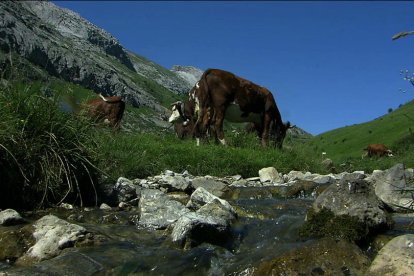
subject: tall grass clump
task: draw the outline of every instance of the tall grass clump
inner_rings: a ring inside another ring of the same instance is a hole
[[[81,118],[76,118],[71,114],[62,112],[59,107],[59,100],[46,97],[37,91],[33,91],[28,85],[8,85],[3,83],[0,88],[0,209],[7,208],[23,209],[47,207],[64,201],[81,205],[94,203],[96,198],[95,188],[96,170],[90,159],[92,138],[88,124]]]

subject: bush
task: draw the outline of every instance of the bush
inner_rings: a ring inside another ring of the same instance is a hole
[[[88,125],[84,120],[63,112],[59,108],[59,98],[51,99],[44,96],[39,92],[35,92],[28,86],[19,85],[11,87],[3,84],[0,89],[0,208],[26,209],[36,207],[45,207],[65,201],[81,204],[93,202],[96,198],[94,188],[96,169],[93,165],[90,157],[92,153],[90,149],[93,143],[92,134]]]

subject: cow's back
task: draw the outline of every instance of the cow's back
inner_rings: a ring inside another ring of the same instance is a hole
[[[105,102],[102,98],[92,99],[87,101],[84,108],[86,109],[88,115],[96,121],[98,122],[108,120],[110,125],[114,127],[118,127],[123,116],[125,109],[125,103],[120,96],[113,96],[111,97],[105,97]]]

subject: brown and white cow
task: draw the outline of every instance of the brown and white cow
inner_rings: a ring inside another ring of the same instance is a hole
[[[174,102],[176,103],[171,104],[172,108],[172,113],[168,120],[169,122],[174,124],[174,129],[178,138],[183,139],[187,137],[193,137],[193,132],[195,120],[194,119],[194,112],[195,105],[194,100],[187,100],[183,102],[181,101]]]
[[[109,125],[117,130],[119,129],[121,120],[123,116],[125,108],[125,103],[120,96],[113,96],[105,97],[99,94],[100,98],[92,99],[83,104],[83,109],[86,113],[88,115],[97,122],[102,122]]]
[[[389,156],[393,156],[392,153],[392,151],[387,148],[384,144],[369,144],[364,150],[368,151],[367,152],[368,157],[370,157],[377,156],[382,157],[386,155]]]
[[[223,124],[224,119],[234,123],[247,122],[253,122],[256,126],[263,146],[269,145],[269,135],[275,136],[273,142],[274,146],[281,148],[287,131],[290,127],[290,123],[284,124],[272,93],[267,89],[235,75],[229,72],[218,69],[210,69],[205,71],[200,80],[190,92],[190,100],[195,100],[195,114],[197,119],[195,125],[195,135],[198,139],[206,135],[212,125],[214,129],[215,135],[222,144],[226,144],[224,137]]]

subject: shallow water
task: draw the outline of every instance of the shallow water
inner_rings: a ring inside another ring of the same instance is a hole
[[[139,275],[250,275],[254,267],[263,261],[274,258],[285,252],[303,245],[307,242],[298,238],[298,229],[303,223],[307,211],[313,202],[313,198],[298,198],[294,199],[276,198],[243,198],[236,200],[228,200],[236,209],[239,215],[239,219],[233,226],[235,241],[226,248],[208,244],[204,244],[189,250],[184,250],[171,243],[168,230],[159,230],[141,229],[129,222],[129,218],[134,212],[119,212],[96,210],[68,215],[70,211],[59,209],[52,210],[52,212],[62,218],[83,226],[90,231],[99,233],[107,238],[98,245],[88,247],[67,249],[58,257],[38,264],[29,268],[12,268],[8,270],[8,264],[0,264],[0,271],[6,271],[12,275],[30,274],[35,275],[43,275],[46,271],[48,275],[126,275],[130,274]],[[396,230],[389,231],[388,235],[396,235],[409,232],[413,217],[403,215],[396,217]],[[68,217],[77,219],[79,222],[71,221]]]
[[[89,247],[66,249],[63,254],[56,258],[42,262],[30,268],[17,269],[13,268],[7,272],[39,274],[46,271],[50,274],[101,275],[122,275],[129,274],[162,275],[220,275],[239,274],[248,275],[251,268],[262,260],[271,258],[304,243],[298,239],[297,230],[303,222],[307,209],[313,201],[309,199],[284,199],[278,198],[256,199],[237,199],[229,202],[238,210],[240,215],[239,220],[233,225],[234,243],[228,245],[227,249],[219,246],[204,244],[189,250],[184,250],[171,243],[168,231],[160,230],[141,229],[127,222],[132,213],[124,212],[115,213],[101,210],[95,210],[74,215],[68,216],[68,211],[60,209],[51,211],[62,219],[76,218],[78,222],[73,222],[86,227],[89,231],[101,233],[107,239],[100,244]],[[0,269],[4,271],[7,265],[3,264]],[[106,216],[107,220],[101,220],[102,216]],[[106,222],[116,220],[115,224]],[[88,223],[83,223],[78,221],[88,221]],[[34,218],[44,214],[37,214]]]

